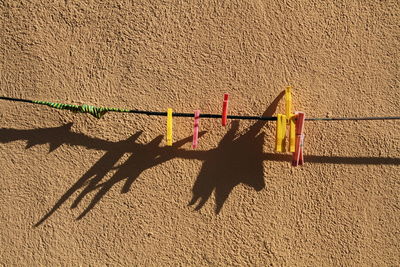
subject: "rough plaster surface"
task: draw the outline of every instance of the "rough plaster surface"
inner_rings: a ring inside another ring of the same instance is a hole
[[[174,148],[165,148],[165,118],[110,113],[100,120],[90,116],[34,105],[1,101],[0,157],[1,178],[0,195],[0,262],[6,266],[62,265],[235,266],[400,266],[399,202],[400,126],[399,121],[333,122],[311,122],[306,125],[306,166],[291,169],[289,156],[273,153],[275,123],[231,122],[227,128],[221,127],[219,120],[201,120],[201,131],[206,131],[201,138],[198,150],[191,150],[192,119],[177,117],[174,121]],[[169,107],[181,112],[190,112],[198,108],[207,113],[220,113],[223,92],[231,93],[230,114],[271,114],[284,111],[283,101],[274,101],[287,84],[293,85],[295,110],[304,110],[309,117],[344,116],[399,115],[399,22],[400,6],[398,1],[104,1],[30,1],[0,0],[1,15],[0,42],[1,58],[0,81],[1,95],[59,102],[145,109],[164,111]]]

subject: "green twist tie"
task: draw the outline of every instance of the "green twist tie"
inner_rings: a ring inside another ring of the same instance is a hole
[[[65,110],[69,110],[73,112],[80,113],[88,113],[95,117],[99,119],[108,111],[125,112],[127,112],[127,110],[113,108],[97,107],[89,105],[83,104],[85,105],[75,105],[56,103],[49,102],[43,101],[31,101],[35,103],[49,106],[53,108]]]
[[[78,112],[83,113],[89,113],[93,116],[99,119],[108,111],[107,108],[99,107],[97,107],[89,105],[83,104],[85,105],[78,106]]]

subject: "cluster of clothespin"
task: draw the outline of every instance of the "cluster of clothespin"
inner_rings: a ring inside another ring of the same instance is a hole
[[[303,129],[304,131],[305,113],[298,111],[292,114],[292,104],[291,87],[287,87],[285,91],[286,114],[277,114],[276,140],[276,144],[275,149],[278,152],[285,152],[285,143],[286,139],[287,125],[289,125],[289,152],[293,152],[293,158],[292,165],[294,166],[303,165],[304,163],[303,151],[304,143],[304,136]]]
[[[289,125],[289,152],[293,152],[293,160],[292,165],[294,166],[303,165],[304,161],[303,155],[304,139],[304,135],[303,131],[304,127],[305,116],[305,112],[299,112],[291,113],[292,106],[291,87],[287,87],[285,92],[286,108],[286,114],[277,114],[276,143],[275,150],[278,152],[286,152],[285,145],[287,127],[285,126]],[[195,110],[194,115],[194,126],[192,147],[196,148],[198,144],[199,123],[200,117],[200,110]],[[167,111],[167,146],[172,146],[172,116],[173,112],[170,107]],[[228,100],[229,94],[224,94],[222,110],[222,126],[226,126],[227,122],[228,106]]]
[[[200,110],[195,110],[194,115],[194,128],[193,135],[192,148],[197,148],[198,142],[199,125],[200,117]],[[172,115],[173,111],[170,107],[167,110],[167,146],[172,146]],[[226,126],[227,122],[228,106],[228,102],[229,94],[225,93],[224,95],[222,113],[222,126]]]

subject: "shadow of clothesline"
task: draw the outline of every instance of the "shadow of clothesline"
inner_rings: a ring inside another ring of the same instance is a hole
[[[400,158],[380,157],[356,157],[334,156],[330,156],[308,155],[304,155],[306,163],[324,164],[340,164],[363,165],[400,165]],[[290,162],[292,159],[291,155],[279,155],[272,153],[264,153],[265,157],[265,160],[270,161],[285,161]]]
[[[0,128],[0,143],[7,143],[19,140],[27,140],[26,149],[38,145],[50,144],[50,152],[62,145],[81,146],[90,149],[105,151],[104,155],[67,190],[52,207],[34,226],[39,226],[47,219],[70,198],[79,191],[78,196],[72,201],[71,208],[76,208],[89,193],[93,192],[94,195],[80,214],[77,219],[81,219],[92,209],[96,206],[112,187],[124,180],[120,193],[127,193],[136,179],[146,170],[175,158],[191,159],[203,161],[202,166],[192,189],[193,196],[188,205],[195,205],[196,210],[201,208],[215,191],[216,204],[215,209],[216,213],[220,212],[224,203],[235,186],[239,184],[245,184],[257,191],[265,187],[263,162],[268,161],[291,161],[290,155],[263,153],[264,134],[261,130],[266,122],[258,121],[248,128],[244,134],[238,134],[239,122],[233,121],[230,128],[216,148],[206,151],[181,149],[183,145],[191,141],[191,136],[178,141],[171,147],[159,146],[164,136],[159,136],[146,144],[136,142],[142,132],[138,132],[125,140],[114,142],[90,137],[80,133],[71,132],[72,123],[66,124],[60,127],[24,130]],[[323,156],[305,155],[306,163],[358,164],[385,164],[400,165],[400,158],[359,157]],[[278,102],[282,95],[281,93],[265,111],[264,116],[270,116],[275,112]],[[115,166],[125,153],[129,154],[128,158],[123,164]],[[105,177],[115,170],[109,179]],[[200,136],[206,133],[201,131]]]

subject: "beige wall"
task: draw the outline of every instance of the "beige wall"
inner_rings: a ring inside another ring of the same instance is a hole
[[[400,121],[334,122],[307,122],[306,127],[305,166],[292,169],[289,155],[279,155],[273,152],[275,123],[231,121],[228,127],[222,127],[219,120],[202,119],[200,129],[205,132],[197,150],[191,150],[192,118],[174,118],[174,148],[165,148],[165,118],[109,113],[99,120],[89,115],[71,113],[36,105],[1,101],[0,160],[1,173],[0,200],[0,257],[5,266],[60,265],[164,265],[341,266],[400,266],[399,207]],[[0,2],[1,13],[0,44],[1,56],[0,83],[1,95],[58,102],[166,111],[169,106],[178,112],[191,112],[199,107],[203,113],[220,113],[223,92],[230,92],[230,113],[256,115],[284,112],[283,101],[273,101],[288,84],[293,85],[295,110],[304,110],[309,117],[399,115],[399,1],[227,1],[118,1],[26,1],[4,0]]]

